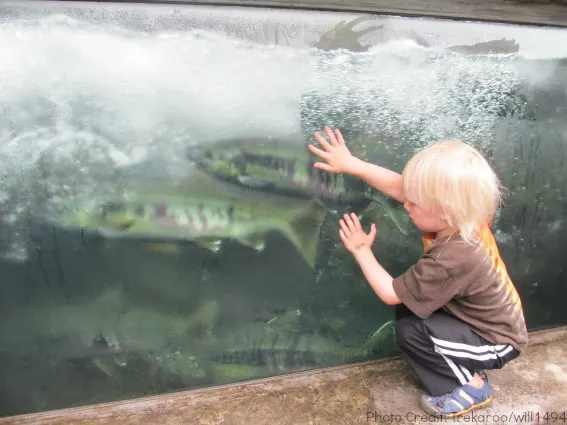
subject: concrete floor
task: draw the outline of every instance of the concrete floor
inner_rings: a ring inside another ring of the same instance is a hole
[[[344,425],[364,423],[399,424],[435,423],[441,421],[423,414],[416,403],[421,391],[402,359],[385,360],[308,372],[238,384],[121,402],[0,419],[0,424],[30,424],[53,425],[57,424],[180,425],[265,425]],[[502,424],[532,423],[567,424],[567,326],[557,329],[532,333],[528,352],[500,370],[487,373],[493,389],[494,401],[491,407],[471,413],[459,419],[444,421],[458,424],[471,423]]]

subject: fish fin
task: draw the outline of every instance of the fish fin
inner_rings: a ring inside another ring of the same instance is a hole
[[[379,348],[390,334],[392,334],[394,328],[394,324],[393,320],[389,320],[380,326],[373,335],[372,334],[364,344],[367,349],[373,350]]]
[[[315,200],[311,200],[306,208],[299,212],[295,211],[293,219],[288,223],[288,227],[285,230],[287,236],[308,264],[313,268],[315,267],[320,230],[325,218],[326,210],[320,203]]]
[[[197,245],[205,249],[214,253],[218,252],[220,249],[222,243],[223,242],[219,239],[201,238],[203,239],[196,239],[195,242]]]
[[[118,364],[114,360],[107,357],[96,357],[92,359],[93,364],[106,375],[111,378],[117,379],[117,370]]]
[[[177,254],[180,252],[181,248],[179,244],[171,243],[167,243],[144,243],[143,246],[145,249],[163,254]]]
[[[409,217],[405,211],[400,208],[394,209],[396,210],[390,209],[387,210],[387,214],[388,218],[392,221],[397,228],[404,236],[408,236],[409,232],[410,224]]]
[[[244,237],[237,238],[238,242],[245,246],[247,246],[257,251],[262,251],[265,247],[265,239],[263,234],[251,234],[253,235],[248,235]]]
[[[519,49],[519,44],[514,40],[509,40],[503,38],[503,39],[477,43],[469,46],[467,45],[451,46],[446,49],[458,53],[472,55],[504,54],[518,53]]]
[[[264,189],[268,187],[272,186],[272,183],[268,181],[253,177],[247,176],[238,176],[237,179],[242,185],[252,188],[260,189]]]
[[[408,213],[403,208],[401,204],[393,206],[387,205],[382,202],[374,201],[360,214],[363,216],[374,218],[380,217],[384,215],[390,220],[401,233],[405,236],[409,236],[409,229],[410,225]]]
[[[377,25],[375,26],[371,26],[361,30],[357,31],[358,36],[360,37],[365,34],[373,32],[380,29],[383,29],[384,25]]]

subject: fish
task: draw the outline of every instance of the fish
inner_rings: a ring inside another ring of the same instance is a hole
[[[328,51],[343,49],[353,52],[367,52],[372,46],[372,44],[363,45],[359,39],[364,36],[381,30],[379,34],[382,43],[388,41],[384,24],[380,24],[364,28],[357,31],[354,27],[366,21],[378,21],[382,19],[380,16],[370,15],[361,15],[349,21],[343,20],[339,22],[321,35],[317,41],[311,45],[319,50]],[[520,47],[517,41],[513,39],[502,38],[502,39],[491,40],[470,45],[457,45],[446,47],[445,50],[464,55],[479,55],[512,54],[518,53]],[[433,46],[417,33],[411,32],[409,39],[414,41],[418,45],[425,47],[431,47]]]
[[[269,326],[255,326],[250,325],[237,329],[222,337],[223,349],[209,359],[225,374],[235,374],[241,368],[253,375],[251,367],[256,368],[257,375],[281,374],[334,364],[352,363],[366,360],[388,343],[387,339],[392,337],[393,321],[389,320],[380,326],[378,330],[361,344],[356,346],[344,345],[331,338],[316,332],[292,332],[275,329]]]
[[[267,233],[275,231],[287,238],[310,267],[315,268],[320,229],[326,216],[326,209],[318,201],[273,194],[260,193],[231,184],[197,170],[181,178],[137,181],[121,190],[76,203],[66,211],[46,214],[46,219],[59,226],[79,228],[99,235],[106,239],[135,239],[159,247],[161,243],[173,243],[192,242],[214,253],[219,251],[224,240],[234,240],[259,252],[265,249]],[[161,252],[168,251],[160,248]]]
[[[215,300],[204,300],[197,309],[178,314],[162,311],[143,305],[135,305],[125,299],[121,290],[109,289],[91,299],[72,302],[48,299],[42,300],[28,307],[15,309],[11,312],[4,312],[3,319],[0,323],[0,353],[18,358],[44,359],[55,364],[69,360],[81,360],[90,362],[110,378],[117,378],[119,371],[128,365],[127,359],[131,356],[151,357],[151,353],[161,353],[167,351],[173,342],[187,335],[196,336],[203,342],[210,340],[214,318],[219,308]]]
[[[186,156],[201,170],[221,179],[256,190],[293,196],[317,199],[322,202],[329,201],[339,204],[357,204],[363,202],[368,204],[363,214],[367,216],[385,215],[403,235],[409,235],[409,217],[402,204],[381,194],[360,179],[345,174],[331,173],[315,168],[314,163],[321,161],[308,150],[307,146],[296,142],[268,137],[267,138],[227,139],[212,141],[205,141],[189,147]]]
[[[321,35],[317,42],[313,44],[315,48],[326,51],[344,49],[355,52],[362,52],[367,51],[370,46],[362,44],[359,39],[365,35],[384,28],[383,24],[368,27],[361,30],[355,31],[354,26],[365,21],[371,21],[377,18],[372,15],[363,15],[349,21],[343,20]]]

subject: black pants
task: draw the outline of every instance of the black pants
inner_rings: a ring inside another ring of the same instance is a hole
[[[476,334],[469,325],[449,314],[439,311],[434,313],[426,319],[421,319],[400,303],[396,308],[396,319],[395,334],[403,356],[411,369],[424,386],[429,395],[437,396],[451,391],[458,386],[466,384],[477,371],[488,369],[500,369],[508,362],[518,356],[519,352],[509,344],[501,344],[495,345]]]

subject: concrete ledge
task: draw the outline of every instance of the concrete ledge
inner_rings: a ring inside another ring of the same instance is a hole
[[[218,424],[241,425],[272,424],[277,425],[383,423],[429,423],[431,418],[425,417],[417,406],[417,400],[421,392],[418,384],[400,358],[393,358],[294,374],[235,384],[126,401],[0,419],[0,424],[107,424],[198,425]],[[526,353],[501,370],[489,372],[495,400],[492,407],[474,413],[451,423],[553,423],[567,423],[567,326],[530,333],[530,347]],[[548,420],[543,419],[545,412],[549,412]],[[557,418],[554,422],[551,415]]]
[[[532,347],[537,345],[551,343],[560,341],[567,340],[567,326],[558,327],[558,328],[533,331],[529,333],[529,346]]]
[[[227,0],[106,0],[112,1],[144,3],[218,5],[285,8],[315,10],[372,13],[419,17],[433,17],[482,21],[515,23],[567,27],[567,0],[477,0],[473,1],[457,0],[383,0],[379,1],[371,0]]]

